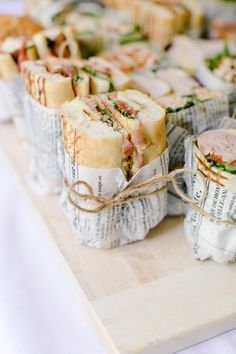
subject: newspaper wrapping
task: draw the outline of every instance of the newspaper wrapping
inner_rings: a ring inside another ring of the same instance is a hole
[[[200,212],[193,207],[190,207],[186,215],[184,224],[185,234],[196,259],[203,260],[210,258],[217,262],[222,263],[232,262],[236,260],[236,226],[229,223],[236,222],[236,176],[232,174],[221,171],[217,171],[218,179],[212,173],[212,169],[206,178],[198,169],[202,167],[199,161],[203,161],[203,166],[207,162],[197,147],[195,142],[195,138],[191,137],[186,140],[186,167],[187,167],[199,172],[192,176],[185,176],[188,188],[188,194],[195,200],[199,202],[199,207],[204,211]],[[211,215],[217,220],[203,214],[204,212]],[[222,179],[222,175],[228,179]]]
[[[184,149],[184,142],[186,138],[190,135],[187,130],[175,125],[168,123],[167,126],[167,135],[169,147],[169,169],[172,170],[183,167],[184,161],[185,150]],[[188,206],[181,198],[176,192],[172,184],[168,184],[168,193],[167,197],[168,203],[168,215],[170,216],[181,215],[186,213]],[[185,192],[186,188],[185,182],[181,176],[177,177],[177,182],[180,188]]]
[[[204,132],[205,130],[217,128],[221,121],[224,116],[229,116],[230,111],[229,104],[229,95],[224,95],[219,97],[200,102],[189,108],[178,111],[180,112],[170,113],[167,116],[168,122],[181,127],[187,130],[191,134],[198,134]]]
[[[143,198],[124,204],[113,206],[107,209],[94,214],[81,211],[72,205],[68,199],[68,189],[65,185],[61,197],[61,204],[62,208],[72,224],[76,237],[78,243],[89,246],[100,248],[111,248],[127,244],[135,241],[144,239],[150,229],[160,223],[167,213],[167,194],[166,190],[160,192],[150,197]],[[71,184],[78,180],[86,181],[93,188],[94,194],[105,197],[109,199],[114,196],[117,192],[124,190],[127,186],[140,182],[145,181],[157,174],[162,175],[168,173],[168,149],[159,157],[154,160],[149,164],[141,168],[131,180],[127,182],[125,176],[120,168],[103,169],[81,167],[61,148],[61,157],[63,173],[67,181]],[[91,208],[93,204],[86,202],[79,202],[80,206]],[[81,193],[85,192],[83,186],[78,186],[76,190]],[[161,188],[166,185],[164,181],[157,184],[156,188]]]
[[[0,122],[7,121],[13,119],[17,129],[20,138],[22,138],[24,134],[25,130],[25,124],[23,110],[23,101],[22,97],[23,89],[23,82],[22,78],[19,74],[10,79],[4,80],[0,80],[0,93],[1,91],[0,100]]]
[[[31,185],[38,193],[47,195],[48,194],[55,194],[61,191],[63,181],[62,174],[58,161],[58,145],[61,139],[61,130],[59,110],[48,108],[43,106],[26,93],[24,101],[27,133],[27,140],[31,159],[30,164],[30,169],[29,180]]]
[[[233,106],[236,102],[232,97],[230,102],[228,95],[224,95],[195,105],[187,109],[184,109],[178,112],[168,114],[167,117],[168,123],[167,132],[170,150],[170,170],[171,170],[177,167],[183,167],[185,158],[184,155],[184,142],[187,137],[193,134],[196,135],[201,133],[207,130],[217,128],[222,120],[223,116],[228,116],[233,109]],[[168,215],[172,216],[185,214],[188,207],[175,192],[172,185],[169,185],[168,190]],[[185,182],[180,180],[181,188],[185,191],[186,187]]]

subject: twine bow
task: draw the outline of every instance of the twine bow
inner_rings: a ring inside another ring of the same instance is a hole
[[[172,182],[176,192],[183,200],[191,204],[196,202],[189,198],[185,193],[181,191],[177,184],[176,176],[185,172],[193,173],[192,169],[183,168],[181,169],[177,169],[173,171],[168,174],[161,176],[155,176],[145,181],[129,186],[125,189],[117,193],[110,199],[100,196],[95,195],[93,189],[86,181],[78,180],[70,185],[67,180],[64,181],[68,189],[68,199],[71,204],[78,209],[85,212],[90,213],[97,213],[101,211],[116,205],[120,205],[134,201],[138,199],[149,197],[156,194],[163,192],[167,190],[167,185],[157,189],[156,185],[161,182]],[[78,202],[85,201],[91,201],[98,205],[92,209],[82,207],[79,203],[75,201],[74,197],[76,197]],[[83,185],[86,189],[88,193],[79,193],[75,188]],[[156,188],[152,191],[149,191],[152,187]]]
[[[178,196],[185,202],[191,205],[193,209],[202,215],[221,224],[225,224],[236,227],[236,221],[227,220],[223,220],[212,215],[201,208],[198,204],[199,203],[206,198],[207,186],[204,176],[200,173],[187,168],[180,168],[162,176],[155,176],[145,181],[129,186],[125,189],[117,193],[110,199],[100,196],[95,195],[93,189],[86,181],[78,180],[70,185],[65,178],[64,182],[68,189],[67,197],[70,203],[77,209],[84,212],[95,214],[114,206],[129,203],[136,200],[149,197],[167,190],[167,185],[157,189],[157,184],[161,182],[171,182]],[[197,174],[202,178],[204,188],[202,197],[197,201],[188,197],[178,186],[176,178],[179,175],[184,173]],[[82,207],[78,202],[86,202],[88,201],[93,202],[97,205],[93,208]],[[88,193],[79,193],[75,188],[79,186],[84,186]],[[149,191],[151,187],[155,187],[154,191]],[[73,198],[76,197],[77,201]]]

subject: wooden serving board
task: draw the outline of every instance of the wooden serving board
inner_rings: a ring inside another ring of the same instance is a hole
[[[108,353],[133,353],[164,354],[171,353],[236,327],[236,265],[219,265],[210,261],[202,263],[194,260],[183,234],[183,218],[168,218],[152,231],[148,236],[146,240],[111,250],[101,250],[89,248],[76,244],[71,228],[58,206],[58,196],[44,197],[35,194],[28,188],[26,175],[29,163],[26,152],[17,138],[15,130],[11,124],[7,123],[0,126],[0,145],[2,153],[7,159],[21,187],[36,213],[44,234],[60,259],[66,272],[77,288],[79,297],[83,300],[88,313],[103,341]]]

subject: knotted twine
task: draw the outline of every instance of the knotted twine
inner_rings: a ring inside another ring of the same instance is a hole
[[[206,181],[201,173],[188,168],[179,168],[165,175],[159,176],[155,176],[143,182],[132,185],[117,193],[110,199],[100,196],[94,194],[93,188],[87,182],[82,180],[78,180],[71,184],[68,183],[67,179],[63,180],[68,189],[67,194],[68,201],[77,209],[83,212],[95,214],[114,206],[129,203],[133,201],[152,196],[167,190],[167,186],[157,188],[157,183],[164,182],[171,182],[178,196],[185,202],[191,205],[193,209],[202,215],[221,224],[227,224],[232,226],[236,226],[236,221],[222,220],[212,215],[201,208],[198,204],[199,203],[206,198],[207,190]],[[204,186],[202,198],[197,201],[187,196],[178,186],[176,178],[178,175],[183,173],[198,174],[202,179]],[[83,207],[78,203],[88,201],[94,202],[97,206],[92,209]],[[75,188],[79,186],[84,186],[88,193],[79,193]],[[154,191],[148,191],[151,187],[155,187]],[[77,201],[73,198],[76,197]],[[138,194],[133,194],[138,192]]]

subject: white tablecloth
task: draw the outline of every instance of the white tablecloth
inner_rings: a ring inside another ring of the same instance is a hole
[[[26,200],[18,189],[9,169],[4,160],[0,157],[0,354],[106,354],[105,350],[97,337],[71,284],[66,278],[64,273],[53,252],[44,238],[40,233],[35,219]],[[235,330],[180,352],[178,354],[236,354],[236,330]],[[21,1],[13,0],[0,0],[0,11],[5,11],[17,13],[22,13]]]

